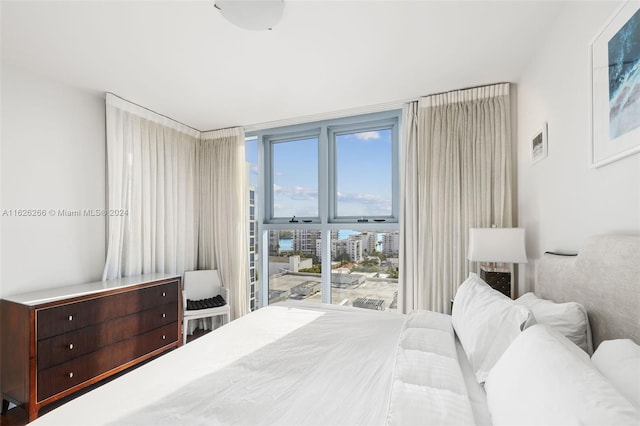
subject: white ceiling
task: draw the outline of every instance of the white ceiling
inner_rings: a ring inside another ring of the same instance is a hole
[[[226,22],[215,8],[213,0],[187,1],[48,1],[3,1],[1,5],[2,64],[37,73],[76,87],[98,93],[110,92],[201,130],[262,123],[405,100],[432,93],[501,81],[516,81],[534,56],[562,3],[545,1],[286,1],[283,18],[272,31],[258,32],[243,30]]]

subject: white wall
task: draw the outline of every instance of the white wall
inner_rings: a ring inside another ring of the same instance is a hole
[[[589,169],[588,156],[590,140],[589,125],[589,44],[620,3],[606,2],[569,2],[548,33],[543,48],[536,54],[519,82],[518,93],[518,203],[519,225],[526,227],[529,262],[520,272],[520,293],[533,287],[536,261],[545,250],[578,250],[589,235],[620,231],[638,232],[640,228],[640,155],[635,155],[597,169]],[[530,137],[544,121],[548,121],[548,157],[532,166],[530,158]]]
[[[58,217],[58,209],[105,209],[105,114],[104,99],[101,94],[93,94],[11,68],[3,63],[1,79],[1,212],[1,266],[0,297],[37,289],[100,280],[105,256],[105,217]],[[48,213],[46,217],[12,217],[12,209],[34,209],[55,210],[55,216]]]

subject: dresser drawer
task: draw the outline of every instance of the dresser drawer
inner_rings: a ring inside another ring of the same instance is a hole
[[[117,343],[50,368],[38,371],[37,380],[37,400],[42,401],[72,387],[134,360],[162,347],[175,342],[178,338],[178,329],[176,324],[169,324],[132,338]]]
[[[23,407],[30,422],[37,418],[41,408],[156,356],[180,346],[181,294],[181,277],[173,274],[153,273],[61,287],[17,295],[1,300],[0,358],[2,379],[0,383],[3,405],[12,402]]]
[[[160,305],[177,302],[179,295],[179,281],[169,283],[136,290],[128,291],[114,295],[98,297],[94,299],[36,310],[37,339],[40,340],[107,321],[119,317],[128,315]]]
[[[175,324],[178,318],[178,308],[177,303],[173,302],[134,314],[129,315],[45,339],[38,342],[37,359],[38,369],[44,369],[73,359],[123,340],[136,336],[170,323]]]

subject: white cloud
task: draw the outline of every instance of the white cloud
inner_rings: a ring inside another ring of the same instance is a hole
[[[296,216],[317,216],[316,203],[309,204],[309,201],[318,201],[318,190],[307,188],[300,186],[282,186],[273,184],[273,188],[275,201],[274,210],[280,212],[287,211],[295,211]],[[387,216],[391,213],[392,205],[391,200],[380,195],[375,195],[359,193],[345,194],[338,192],[337,197],[338,201],[342,206],[340,209],[340,215],[351,215],[355,216],[360,215],[372,216],[381,215]]]
[[[367,141],[368,140],[372,140],[379,139],[381,136],[379,132],[377,131],[370,131],[366,132],[363,132],[355,134],[355,135],[358,139]]]
[[[390,203],[390,200],[378,195],[362,194],[343,194],[339,192],[337,194],[339,202],[355,203],[368,204],[381,204]]]
[[[346,194],[338,193],[338,202],[343,205],[339,209],[339,215],[356,216],[360,215],[371,216],[381,215],[385,216],[391,214],[392,206],[391,200],[380,195],[360,194]]]
[[[274,184],[273,186],[274,194],[294,200],[313,200],[318,198],[318,193],[316,189],[305,188],[300,186],[291,186],[285,187]]]

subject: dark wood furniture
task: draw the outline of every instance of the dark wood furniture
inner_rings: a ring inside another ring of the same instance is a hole
[[[40,408],[57,400],[181,344],[181,277],[175,275],[150,274],[54,289],[9,297],[0,301],[1,319],[1,367],[3,414],[10,402],[24,406],[30,421],[36,419]]]
[[[480,276],[483,280],[493,288],[511,298],[513,298],[514,294],[512,290],[511,274],[508,269],[492,269],[481,267],[480,272],[481,270]]]

